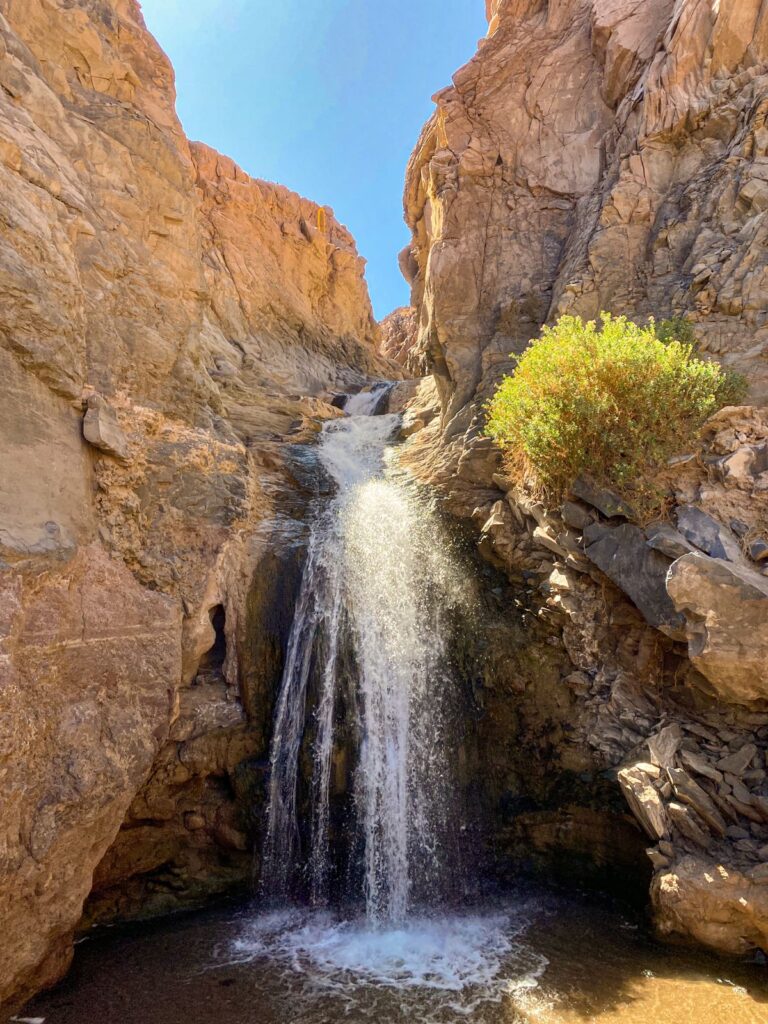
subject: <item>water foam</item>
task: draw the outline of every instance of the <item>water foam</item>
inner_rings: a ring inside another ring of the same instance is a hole
[[[357,1011],[376,1004],[371,992],[395,993],[406,1019],[446,1022],[464,1018],[484,1004],[499,1003],[504,997],[522,997],[536,987],[548,961],[522,941],[531,919],[520,905],[511,910],[471,911],[431,916],[414,915],[401,924],[373,928],[367,920],[338,920],[328,913],[291,910],[261,915],[248,921],[232,947],[233,961],[241,963],[267,958],[277,969],[304,978],[307,994],[317,997],[318,990],[336,994]]]

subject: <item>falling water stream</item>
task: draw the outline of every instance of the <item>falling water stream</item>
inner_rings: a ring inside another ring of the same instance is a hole
[[[412,902],[439,899],[450,833],[450,782],[445,710],[452,684],[445,651],[442,619],[462,598],[462,579],[438,539],[430,509],[390,470],[388,444],[399,423],[398,416],[372,415],[382,396],[377,390],[349,399],[346,418],[325,425],[318,457],[336,487],[335,497],[319,511],[313,524],[305,573],[297,604],[278,701],[271,757],[268,819],[261,884],[266,897],[284,899],[296,890],[302,855],[297,795],[303,738],[311,714],[312,742],[311,823],[304,866],[313,906],[328,905],[334,870],[330,811],[332,771],[341,740],[351,732],[358,748],[346,752],[354,762],[351,783],[351,805],[343,828],[350,838],[350,874],[358,877],[369,922],[403,922]],[[315,707],[308,708],[309,694],[316,694]],[[348,721],[340,721],[345,706]]]

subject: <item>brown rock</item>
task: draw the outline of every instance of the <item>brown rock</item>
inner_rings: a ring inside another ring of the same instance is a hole
[[[682,733],[680,727],[677,723],[672,723],[662,728],[657,734],[648,738],[648,747],[653,762],[662,768],[674,767],[675,756],[680,746],[682,739]]]
[[[722,771],[731,773],[738,776],[742,775],[750,765],[757,753],[757,749],[754,744],[750,743],[744,745],[737,751],[720,759],[717,763],[717,767]]]
[[[69,960],[71,934],[79,918],[97,864],[115,838],[131,800],[148,773],[169,724],[169,697],[181,674],[181,612],[175,600],[142,588],[120,562],[109,559],[96,543],[59,568],[6,574],[2,581],[4,610],[2,628],[4,712],[0,724],[4,802],[2,833],[6,867],[0,879],[0,913],[7,938],[0,948],[0,998],[27,993],[42,981],[52,981]],[[36,974],[42,964],[51,973],[44,977]]]
[[[668,768],[667,773],[675,794],[679,800],[688,805],[703,819],[712,832],[719,836],[725,836],[727,826],[715,805],[706,792],[681,769]]]
[[[768,942],[768,892],[761,878],[753,880],[749,875],[704,858],[686,857],[676,863],[673,869],[657,874],[652,885],[652,897],[656,914],[657,928],[662,936],[692,937],[701,944],[722,953],[741,955],[764,948]]]
[[[725,699],[735,703],[743,704],[765,697],[768,672],[768,581],[753,570],[698,553],[690,553],[672,563],[667,582],[667,589],[676,609],[684,615],[691,661]]]
[[[633,813],[651,839],[662,839],[669,833],[669,827],[663,803],[651,782],[651,778],[638,764],[619,771],[618,778],[626,799]]]
[[[379,338],[354,240],[330,211],[279,186],[251,178],[229,159],[186,139],[174,111],[173,69],[145,27],[137,0],[74,4],[61,0],[0,0],[0,106],[0,566],[3,570],[0,755],[4,797],[0,846],[6,853],[0,884],[4,940],[0,954],[0,1005],[61,976],[96,866],[98,884],[112,890],[104,908],[148,906],[137,878],[169,858],[185,859],[172,891],[215,874],[217,860],[209,831],[185,828],[184,813],[223,821],[219,835],[233,871],[215,884],[242,883],[252,870],[238,821],[215,817],[230,800],[224,787],[205,786],[211,774],[237,782],[239,766],[265,753],[264,723],[275,673],[275,639],[253,611],[276,597],[258,591],[288,579],[304,500],[287,440],[311,439],[324,419],[338,414],[321,396],[399,372],[375,351]],[[198,704],[185,692],[218,635],[212,621],[218,614],[224,655],[213,684],[197,687]],[[282,501],[284,535],[271,543],[285,561],[259,573],[269,540],[265,528]]]
[[[128,450],[127,440],[119,425],[116,414],[103,397],[97,394],[91,394],[87,401],[87,409],[83,422],[83,435],[90,444],[104,452],[122,461],[127,460]]]
[[[425,371],[424,361],[417,349],[418,333],[418,318],[416,309],[403,307],[395,310],[382,320],[379,325],[381,334],[380,349],[383,355],[392,360],[414,376],[423,376]]]
[[[703,849],[708,849],[711,839],[708,833],[702,825],[701,820],[690,808],[671,800],[667,805],[667,812],[672,825],[687,839]]]

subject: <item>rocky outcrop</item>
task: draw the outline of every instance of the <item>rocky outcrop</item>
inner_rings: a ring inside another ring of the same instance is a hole
[[[292,443],[311,440],[323,419],[340,414],[329,404],[332,393],[396,371],[375,353],[378,336],[355,243],[330,210],[247,175],[230,160],[186,139],[174,112],[173,72],[144,25],[137,0],[0,0],[0,564],[4,597],[0,638],[0,687],[4,694],[0,770],[6,812],[0,820],[0,1002],[19,998],[63,973],[85,899],[95,884],[88,919],[104,920],[179,906],[250,878],[254,823],[246,808],[257,806],[267,747],[267,725],[302,544],[301,514],[314,486],[311,468]]]
[[[757,404],[768,398],[763,182],[768,21],[761,2],[585,0],[488,0],[489,33],[475,56],[435,98],[437,110],[424,129],[408,166],[404,210],[414,238],[400,258],[420,324],[416,345],[438,386],[438,412],[409,438],[402,459],[418,477],[439,487],[451,512],[476,524],[480,553],[508,579],[511,592],[497,588],[507,621],[493,633],[500,654],[484,663],[480,749],[494,750],[482,767],[496,842],[511,864],[531,861],[531,849],[571,864],[585,855],[584,828],[589,828],[601,873],[632,862],[637,852],[624,826],[647,848],[654,913],[660,932],[732,953],[765,946],[765,915],[760,887],[767,856],[765,751],[768,742],[765,591],[768,518],[765,500],[765,414],[754,408],[724,409],[705,427],[700,448],[680,455],[656,481],[670,512],[655,523],[640,523],[620,498],[582,479],[562,507],[549,509],[505,474],[500,455],[483,435],[483,404],[541,325],[566,312],[594,318],[603,309],[637,319],[682,317],[691,325],[701,352],[745,373]]]
[[[490,5],[491,29],[477,54],[436,97],[437,111],[424,130],[408,166],[404,206],[414,240],[401,261],[413,283],[413,304],[419,312],[419,343],[441,385],[444,420],[454,438],[473,438],[469,399],[486,397],[493,382],[545,321],[565,312],[593,317],[603,309],[637,318],[683,316],[691,322],[702,351],[748,374],[754,399],[768,398],[765,323],[764,178],[765,62],[768,57],[768,16],[759,0],[727,0],[715,6],[706,0],[650,0],[641,4],[626,0],[499,0]]]
[[[380,346],[381,352],[406,370],[410,376],[418,377],[426,373],[424,356],[415,350],[418,336],[418,320],[416,310],[408,307],[403,307],[393,311],[380,322],[381,338]]]
[[[669,508],[668,518],[642,526],[626,520],[633,512],[618,496],[581,479],[561,507],[551,510],[497,470],[495,456],[476,445],[470,468],[475,490],[457,486],[446,491],[451,507],[461,510],[474,492],[480,552],[506,575],[512,590],[491,586],[497,605],[486,603],[484,653],[478,656],[483,681],[479,744],[489,819],[496,822],[491,840],[505,875],[515,863],[559,868],[571,876],[585,867],[604,884],[616,876],[648,884],[640,861],[645,850],[656,922],[661,935],[701,942],[723,952],[741,954],[765,946],[764,882],[768,877],[768,678],[764,663],[768,618],[765,613],[766,568],[760,542],[768,530],[768,503],[749,451],[768,440],[768,419],[752,408],[723,409],[704,427],[702,447],[675,461],[656,483]],[[412,434],[403,457],[418,474],[444,469],[440,453],[427,442],[439,418]],[[728,466],[749,466],[745,473],[731,474]]]
[[[63,558],[43,564],[42,557],[21,573],[5,569],[2,581],[2,687],[4,698],[1,730],[3,795],[1,900],[4,935],[0,964],[3,996],[27,991],[32,977],[36,986],[55,980],[68,964],[70,943],[96,865],[113,840],[131,799],[149,772],[170,721],[182,663],[181,608],[171,597],[143,588],[124,565],[111,559],[96,541]]]

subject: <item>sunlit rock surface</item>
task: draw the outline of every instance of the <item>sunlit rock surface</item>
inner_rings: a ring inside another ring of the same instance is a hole
[[[145,27],[136,1],[0,0],[0,549],[3,601],[0,653],[3,813],[0,819],[0,1005],[57,978],[65,967],[84,901],[95,883],[89,918],[109,919],[170,908],[251,879],[250,823],[238,809],[256,802],[282,634],[289,626],[303,505],[313,490],[312,471],[294,458],[291,442],[313,438],[322,419],[340,414],[329,405],[331,394],[398,371],[376,354],[377,332],[355,243],[331,212],[278,186],[251,179],[229,159],[186,139],[174,111],[173,69]]]
[[[768,399],[765,191],[768,17],[760,0],[650,0],[640,5],[623,0],[488,0],[489,33],[475,56],[435,98],[437,109],[417,142],[406,177],[405,214],[414,237],[400,260],[420,323],[416,345],[438,386],[432,414],[408,440],[403,459],[417,476],[439,487],[452,513],[475,523],[482,555],[510,581],[511,597],[496,586],[503,621],[483,668],[483,766],[497,849],[508,854],[507,866],[532,862],[573,871],[580,858],[592,861],[603,881],[636,865],[638,848],[646,847],[659,932],[733,953],[765,946],[766,913],[759,886],[768,855],[766,616],[764,604],[768,542],[766,419],[760,408],[725,409],[710,420],[698,444],[660,475],[659,486],[670,495],[669,522],[626,524],[624,511],[578,485],[563,507],[548,508],[505,474],[500,454],[483,435],[483,403],[540,327],[565,312],[594,317],[603,309],[638,319],[682,316],[691,323],[701,353],[745,374],[756,407]],[[674,744],[664,730],[672,725],[680,732]]]
[[[455,433],[468,431],[467,402],[509,366],[508,353],[521,350],[544,321],[564,312],[595,316],[602,308],[638,317],[684,315],[693,323],[701,350],[748,374],[755,400],[768,397],[765,312],[766,274],[763,212],[767,205],[765,107],[768,17],[760,1],[649,0],[641,5],[625,0],[496,0],[488,5],[492,29],[475,58],[455,74],[452,86],[436,94],[437,111],[425,127],[409,164],[404,205],[414,239],[404,263],[413,282],[413,304],[419,312],[419,347],[427,354],[441,387],[445,421]]]

